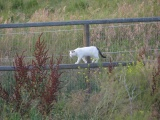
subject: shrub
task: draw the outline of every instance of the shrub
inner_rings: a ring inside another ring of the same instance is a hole
[[[33,105],[35,105],[34,110],[35,108],[44,115],[49,114],[51,109],[53,108],[54,104],[57,100],[58,92],[60,88],[59,86],[60,84],[59,78],[62,74],[58,72],[59,68],[59,64],[61,63],[62,57],[58,58],[56,66],[53,57],[49,58],[47,52],[45,42],[44,40],[41,41],[40,39],[42,35],[43,34],[41,34],[38,39],[35,46],[34,56],[35,58],[30,65],[26,63],[25,62],[24,52],[20,55],[16,54],[15,61],[14,60],[15,72],[15,84],[13,88],[12,88],[14,92],[11,95],[5,90],[1,84],[0,85],[0,97],[15,109],[12,109],[16,112],[20,112],[21,116],[28,115],[30,110],[31,110]],[[49,64],[50,72],[46,70],[46,65],[49,60]]]

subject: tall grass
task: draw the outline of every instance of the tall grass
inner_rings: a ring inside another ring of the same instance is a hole
[[[150,119],[159,119],[158,113],[159,114],[158,108],[159,106],[159,84],[158,80],[159,76],[158,71],[159,73],[159,57],[158,61],[154,63],[146,63],[145,66],[142,62],[138,62],[135,66],[128,65],[127,67],[122,67],[122,66],[114,68],[110,73],[108,68],[91,69],[89,78],[85,77],[87,76],[86,71],[87,69],[83,70],[80,68],[76,71],[73,70],[72,74],[69,77],[69,72],[66,71],[60,78],[62,82],[61,85],[62,89],[59,95],[57,103],[54,104],[54,109],[51,109],[50,114],[44,116],[44,118],[53,119],[77,119],[75,120],[82,119],[108,119],[112,120],[113,119],[117,120],[130,119],[139,119],[143,120]],[[4,104],[5,102],[1,99],[1,116],[2,120],[5,117],[10,118],[19,119],[21,116],[19,112],[14,112],[11,106]],[[30,118],[37,119],[43,117],[36,107],[37,103],[38,102],[34,101],[33,105],[27,114],[28,115],[23,118],[27,118],[27,116]],[[86,82],[90,82],[91,92],[88,93]],[[3,86],[7,91],[10,89],[5,88],[5,84],[9,87],[6,83],[10,81],[4,81]],[[7,73],[5,77],[13,75]],[[5,79],[13,79],[11,76]]]
[[[3,2],[0,2],[0,11],[2,19],[1,23],[6,22],[26,22],[30,21],[35,22],[37,18],[36,19],[36,15],[33,20],[33,16],[38,13],[36,12],[46,11],[47,17],[46,16],[37,20],[42,21],[56,21],[71,20],[96,19],[117,18],[138,17],[159,16],[160,14],[160,10],[159,6],[160,4],[159,0],[152,0],[148,1],[144,0],[138,1],[127,0],[123,1],[114,0],[110,1],[100,0],[81,0],[77,1],[73,0],[71,3],[69,0],[65,1],[60,1],[54,0],[54,3],[52,0],[48,0],[45,2],[41,0],[38,1],[34,0],[7,0]],[[40,17],[42,13],[39,13]]]
[[[138,62],[135,66],[128,65],[127,67],[122,67],[122,66],[114,68],[110,70],[106,68],[90,69],[90,78],[86,73],[88,69],[84,69],[79,68],[77,71],[73,70],[72,72],[64,71],[64,74],[60,77],[61,81],[64,81],[60,85],[62,89],[61,90],[53,109],[51,109],[50,113],[45,115],[41,113],[37,107],[38,101],[32,101],[32,105],[29,111],[25,111],[25,115],[23,118],[37,119],[43,117],[47,119],[77,119],[75,120],[82,119],[108,119],[112,120],[113,119],[117,120],[126,119],[142,119],[142,120],[159,118],[158,114],[159,100],[158,98],[159,94],[159,84],[158,80],[159,76],[159,57],[158,61],[154,63],[146,63],[145,66],[142,62]],[[12,106],[5,103],[1,98],[1,108],[0,112],[2,120],[4,118],[17,119],[21,118],[21,112],[17,111],[14,111]],[[16,83],[11,81],[13,81],[13,74],[6,72],[6,74],[2,72],[1,75],[2,83],[3,87],[6,91],[10,91],[11,86]],[[22,94],[24,102],[28,99],[25,94]],[[88,88],[87,83],[90,83],[90,92],[88,92]],[[12,95],[13,90],[8,94]],[[1,90],[1,96],[3,92]]]
[[[137,65],[133,66],[128,65],[128,67],[122,67],[114,68],[112,72],[110,73],[109,74],[108,69],[103,68],[99,70],[95,71],[95,70],[91,71],[91,78],[87,81],[92,81],[92,80],[100,87],[99,90],[100,91],[88,93],[86,90],[87,89],[79,88],[79,90],[74,90],[75,86],[72,86],[73,90],[74,91],[67,94],[63,94],[60,98],[60,100],[55,109],[53,114],[55,114],[50,118],[59,119],[77,119],[75,120],[82,119],[111,119],[109,120],[115,119],[119,120],[128,119],[140,119],[144,120],[152,118],[153,119],[159,117],[157,116],[153,116],[152,110],[151,109],[154,102],[154,96],[151,95],[152,91],[152,74],[154,66],[154,64],[146,64],[144,67],[144,64],[140,62]],[[75,81],[76,83],[80,85],[82,81]],[[78,74],[84,75],[82,71]],[[60,111],[64,111],[62,115]],[[64,87],[63,92],[66,90]],[[65,97],[68,96],[67,98]],[[66,102],[63,101],[68,101]]]

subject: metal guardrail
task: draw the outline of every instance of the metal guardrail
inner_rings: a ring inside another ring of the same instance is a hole
[[[55,22],[43,22],[27,23],[22,23],[6,24],[0,24],[0,29],[5,28],[17,28],[32,27],[40,27],[55,26],[59,26],[74,25],[79,25],[94,24],[104,24],[119,23],[126,23],[141,22],[153,22],[160,21],[160,17],[146,17],[144,18],[126,18],[112,19],[96,20],[81,20],[71,21]]]
[[[73,69],[88,68],[92,68],[107,67],[114,67],[121,66],[134,65],[137,63],[135,62],[105,62],[103,63],[95,63],[81,64],[61,64],[59,65],[59,69],[63,70],[64,69]],[[0,66],[0,71],[14,71],[17,69],[13,66]],[[50,69],[49,66],[44,67],[45,70],[49,70]],[[33,68],[34,67],[30,66],[28,68],[29,70]],[[53,67],[56,66],[55,64]]]

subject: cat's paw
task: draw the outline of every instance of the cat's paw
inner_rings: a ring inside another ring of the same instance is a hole
[[[75,64],[78,64],[78,62],[75,62]]]

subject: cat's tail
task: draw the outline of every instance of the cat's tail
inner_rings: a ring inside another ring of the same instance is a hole
[[[97,49],[102,58],[106,58],[107,57],[103,55],[99,49],[98,47]]]

